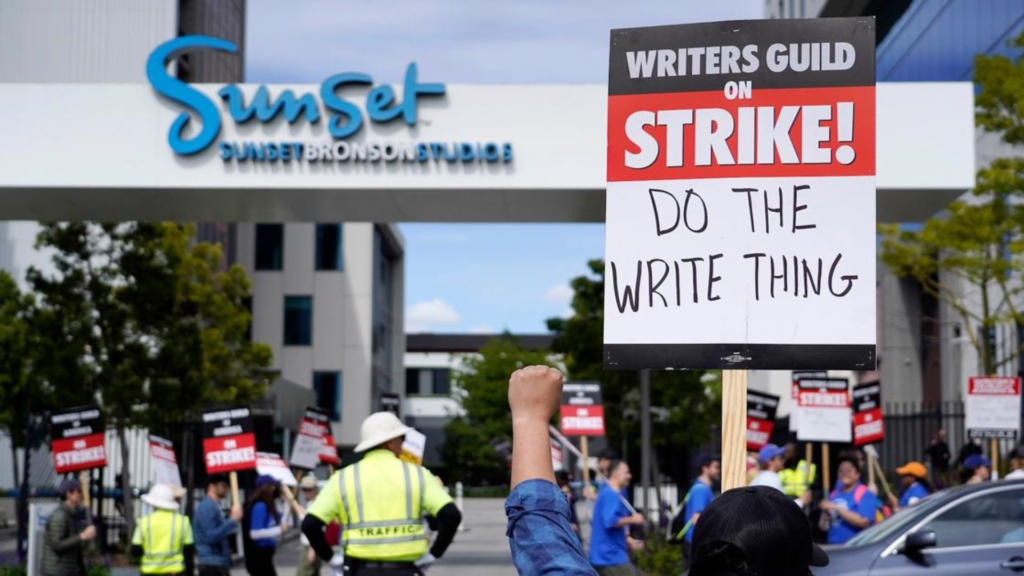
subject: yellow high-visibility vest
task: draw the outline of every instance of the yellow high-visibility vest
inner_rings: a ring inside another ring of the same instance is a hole
[[[188,518],[176,512],[167,510],[157,510],[152,513],[139,519],[132,540],[132,544],[141,546],[144,552],[141,563],[140,569],[143,574],[177,574],[185,571],[184,546],[194,544],[191,524]]]
[[[427,550],[428,544],[425,537],[422,517],[425,512],[435,516],[453,501],[439,481],[426,468],[402,461],[386,448],[368,451],[361,461],[335,473],[308,509],[308,513],[326,523],[337,521],[343,527],[342,542],[347,556],[366,560],[403,562],[418,560]]]
[[[426,552],[428,547],[422,518],[425,487],[424,468],[400,460],[387,451],[373,451],[357,463],[343,469],[338,477],[340,498],[344,509],[342,542],[347,556],[370,560],[409,560],[418,558]]]
[[[782,483],[785,494],[793,498],[799,498],[805,491],[809,490],[815,479],[816,475],[816,465],[811,464],[808,471],[808,463],[804,460],[800,460],[795,469],[784,469],[779,472],[779,476]]]

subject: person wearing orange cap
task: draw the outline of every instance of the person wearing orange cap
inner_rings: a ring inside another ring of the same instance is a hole
[[[928,474],[926,467],[920,462],[912,461],[897,469],[897,474],[901,476],[902,492],[898,500],[890,493],[890,502],[895,510],[914,505],[932,492],[931,486],[927,478]]]

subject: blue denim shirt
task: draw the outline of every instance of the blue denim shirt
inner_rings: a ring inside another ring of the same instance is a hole
[[[193,527],[197,559],[197,565],[206,566],[231,567],[231,549],[229,543],[229,537],[236,532],[239,526],[235,521],[225,517],[220,505],[207,496],[199,503],[194,512]]]
[[[584,555],[578,538],[572,529],[569,520],[569,504],[567,498],[555,484],[543,479],[534,479],[519,483],[506,500],[505,509],[508,520],[507,529],[513,560],[519,574],[528,575],[579,575],[596,576],[596,572],[591,566]]]

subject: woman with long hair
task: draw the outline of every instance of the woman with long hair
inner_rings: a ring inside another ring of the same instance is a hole
[[[245,564],[248,574],[255,576],[276,576],[273,558],[279,541],[282,535],[288,528],[287,516],[278,513],[276,503],[281,493],[279,481],[269,476],[261,475],[256,479],[255,490],[249,499],[246,517],[244,521]]]

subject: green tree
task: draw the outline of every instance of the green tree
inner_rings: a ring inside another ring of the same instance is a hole
[[[954,202],[942,213],[926,221],[919,230],[895,225],[879,226],[883,237],[881,259],[897,276],[913,280],[927,293],[950,306],[959,316],[965,334],[978,353],[985,373],[994,374],[1001,367],[1014,361],[1024,350],[1023,346],[1002,355],[997,354],[995,327],[1005,323],[1024,324],[1021,308],[1021,282],[1024,221],[1024,209],[1019,202],[1024,190],[1024,157],[998,158],[979,171],[972,197]],[[976,56],[974,81],[980,89],[976,97],[976,122],[985,132],[998,134],[1003,142],[1013,145],[1024,145],[1024,61],[1005,56]],[[1018,48],[1024,48],[1023,34],[1011,43]]]
[[[601,383],[605,412],[607,438],[611,446],[624,446],[630,454],[640,454],[640,411],[639,374],[634,371],[603,370],[603,327],[605,266],[603,260],[591,260],[588,264],[591,274],[573,278],[571,285],[574,292],[571,318],[550,318],[546,325],[556,334],[552,351],[563,354],[569,376],[574,380],[593,380]],[[652,430],[653,446],[669,459],[680,447],[698,445],[711,439],[710,429],[720,420],[721,393],[718,378],[708,378],[702,370],[672,371],[655,371],[651,373]]]
[[[0,271],[0,428],[6,431],[11,440],[14,481],[19,483],[17,448],[26,447],[27,441],[25,433],[31,413],[47,407],[48,402],[42,395],[35,377],[31,360],[35,347],[32,343],[33,333],[31,325],[35,303],[32,297],[22,293],[14,279],[6,271]]]
[[[122,463],[121,478],[129,535],[133,517],[126,431],[132,427],[159,427],[193,418],[205,404],[245,403],[263,394],[271,353],[267,346],[250,342],[245,336],[251,316],[243,300],[251,288],[245,273],[238,265],[222,271],[220,247],[194,241],[192,226],[170,223],[121,223],[115,224],[61,223],[45,225],[37,241],[38,246],[53,249],[57,273],[49,277],[30,269],[29,279],[40,300],[37,328],[40,339],[39,375],[51,389],[59,392],[63,405],[99,402],[120,438]]]
[[[508,464],[506,456],[511,448],[512,426],[508,405],[508,379],[515,370],[530,365],[552,365],[549,351],[525,349],[515,337],[507,333],[488,342],[480,351],[478,356],[466,357],[463,370],[457,371],[454,377],[456,391],[465,414],[452,420],[445,428],[446,438],[441,450],[451,481],[459,481],[472,485],[494,485],[508,483]]]

